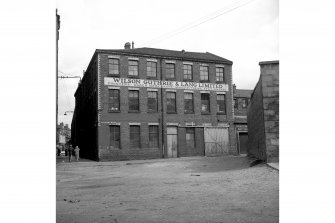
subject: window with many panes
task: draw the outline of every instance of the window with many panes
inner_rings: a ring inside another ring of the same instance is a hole
[[[221,113],[224,114],[226,113],[225,100],[225,95],[223,94],[218,94],[217,97],[217,113]]]
[[[157,126],[151,125],[153,126],[149,126],[149,148],[158,148],[158,126]]]
[[[175,77],[175,64],[169,63],[167,63],[166,66],[166,79],[174,79]]]
[[[195,128],[186,128],[186,146],[190,148],[194,148],[195,146]]]
[[[167,112],[174,113],[176,112],[176,93],[174,92],[167,92],[166,95],[167,108]]]
[[[133,77],[137,77],[138,75],[138,61],[133,60],[129,60],[128,62],[129,76]]]
[[[133,148],[140,148],[140,126],[138,125],[131,125],[130,128],[130,147]]]
[[[112,125],[110,127],[110,145],[111,149],[120,149],[120,126]]]
[[[156,91],[148,91],[148,112],[157,112],[158,108],[157,109],[158,105],[158,92]]]
[[[139,111],[139,91],[137,90],[129,90],[128,95],[129,111]]]
[[[119,76],[119,59],[111,58],[110,57],[108,62],[109,68],[109,76]]]
[[[202,93],[201,96],[201,112],[204,113],[209,113],[210,111],[210,94],[208,93]]]
[[[148,61],[147,64],[147,77],[156,77],[157,73],[157,64],[156,62]]]
[[[208,66],[200,66],[200,81],[207,81],[209,80],[208,71]]]
[[[193,93],[184,93],[184,112],[187,113],[194,113],[193,97]]]
[[[193,79],[192,72],[192,65],[186,64],[184,64],[183,67],[184,80],[191,80]]]
[[[216,82],[224,82],[224,68],[222,67],[216,67]]]
[[[108,90],[109,94],[108,111],[111,112],[121,111],[120,110],[120,98],[119,89],[110,89]]]

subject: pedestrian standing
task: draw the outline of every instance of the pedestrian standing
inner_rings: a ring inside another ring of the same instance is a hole
[[[77,162],[79,159],[79,152],[80,150],[78,146],[76,146],[74,150],[75,151],[75,155]]]
[[[68,149],[69,162],[71,162],[72,155],[73,151],[73,148],[71,144]]]
[[[60,156],[61,152],[61,149],[59,145],[57,145],[57,156]]]

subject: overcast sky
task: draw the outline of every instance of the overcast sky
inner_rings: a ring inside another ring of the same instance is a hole
[[[56,4],[61,21],[59,45],[59,67],[60,75],[68,74],[82,76],[83,72],[87,67],[95,49],[122,49],[125,43],[134,41],[136,47],[147,47],[176,50],[183,50],[197,52],[210,52],[227,59],[233,61],[233,81],[240,89],[253,89],[258,80],[260,72],[258,63],[264,60],[279,60],[279,17],[278,0],[209,0],[205,1],[195,0],[171,0],[167,1],[149,0],[73,0],[69,1],[63,0],[57,0]],[[72,113],[64,116],[65,111],[73,111],[75,106],[74,99],[74,93],[78,84],[78,79],[59,79],[59,122],[64,122],[71,125]]]

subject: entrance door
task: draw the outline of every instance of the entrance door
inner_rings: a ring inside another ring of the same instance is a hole
[[[247,154],[247,150],[248,138],[248,134],[246,133],[239,133],[239,144],[240,154]]]
[[[167,127],[167,154],[168,158],[176,158],[177,156],[177,127]]]
[[[204,129],[205,151],[205,155],[208,156],[223,155],[228,154],[229,150],[229,143],[228,128],[207,127],[205,128]]]

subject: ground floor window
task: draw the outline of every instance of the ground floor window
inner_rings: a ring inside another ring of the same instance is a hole
[[[189,147],[194,148],[195,146],[195,128],[186,128],[186,143],[187,147]]]
[[[131,127],[130,125],[130,147],[133,148],[140,148],[140,126],[136,125],[132,125]]]
[[[114,125],[110,126],[110,147],[113,149],[120,149],[120,126],[112,126]]]
[[[158,148],[158,126],[149,126],[149,147],[152,148]]]

